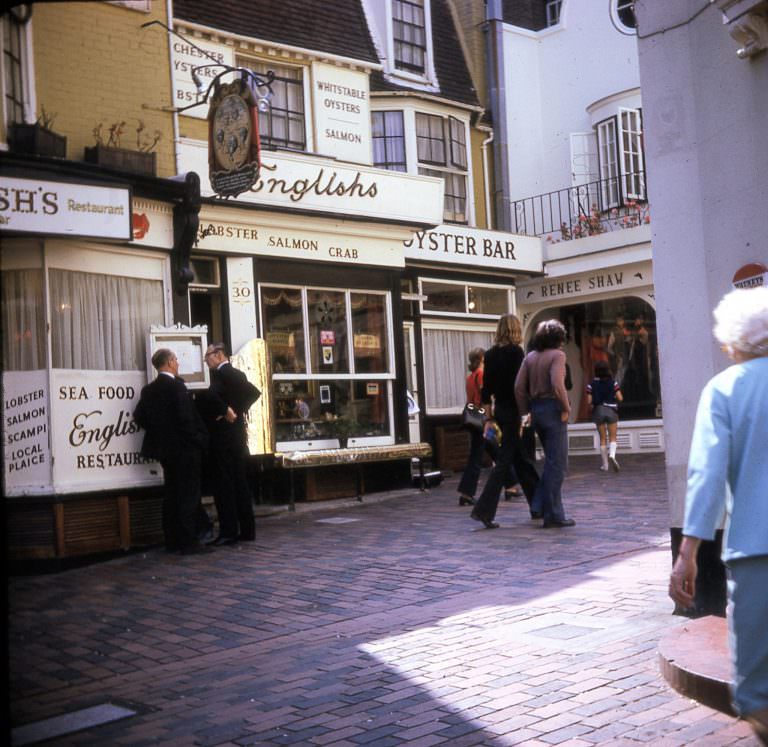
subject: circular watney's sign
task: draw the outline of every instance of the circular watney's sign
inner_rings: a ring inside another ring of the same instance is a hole
[[[738,269],[734,275],[732,281],[733,286],[740,289],[764,286],[768,286],[768,266],[759,262],[753,262],[745,265]]]

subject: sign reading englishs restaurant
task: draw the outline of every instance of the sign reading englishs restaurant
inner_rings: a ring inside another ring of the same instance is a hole
[[[131,191],[127,188],[117,188],[9,177],[4,177],[0,182],[0,231],[86,237],[92,237],[128,240],[132,239],[131,212]]]

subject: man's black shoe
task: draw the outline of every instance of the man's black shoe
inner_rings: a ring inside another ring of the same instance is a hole
[[[473,510],[470,515],[471,519],[482,522],[486,529],[494,529],[499,527],[499,524],[477,513],[476,510]]]
[[[237,538],[233,537],[224,537],[220,536],[211,543],[214,546],[222,546],[233,545],[237,543]]]
[[[531,519],[535,519],[534,520],[543,518],[543,514],[541,512],[537,511],[531,511],[530,516],[531,514]]]
[[[187,555],[206,554],[214,552],[212,547],[198,543],[186,547],[181,549],[180,552],[183,555]]]
[[[575,526],[575,521],[571,519],[564,519],[562,520],[545,520],[543,524],[543,528],[553,528],[570,527]]]

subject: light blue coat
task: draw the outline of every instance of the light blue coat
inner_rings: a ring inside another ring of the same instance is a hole
[[[768,554],[768,357],[761,357],[734,365],[712,378],[705,387],[699,401],[689,459],[684,535],[711,540],[721,523],[724,511],[728,514],[723,545],[723,561]],[[730,488],[731,497],[726,498],[726,483]]]

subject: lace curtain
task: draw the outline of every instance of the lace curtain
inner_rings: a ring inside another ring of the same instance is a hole
[[[493,331],[430,329],[423,329],[424,370],[427,409],[451,409],[460,410],[466,402],[465,380],[468,373],[468,353],[473,347],[490,348],[493,340]]]
[[[2,271],[2,350],[3,370],[9,371],[30,370],[37,370],[45,367],[45,339],[42,270],[37,269]]]
[[[50,284],[52,354],[54,368],[98,370],[143,370],[146,366],[146,335],[151,324],[164,324],[163,289],[160,281],[52,269],[49,276]]]

